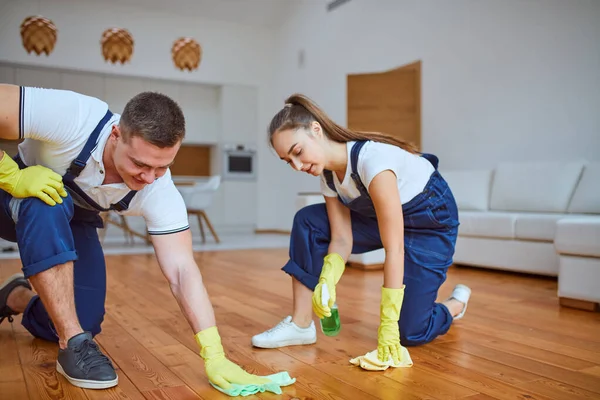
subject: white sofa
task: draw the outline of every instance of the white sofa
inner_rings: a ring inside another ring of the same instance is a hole
[[[596,308],[600,300],[600,162],[531,162],[527,163],[501,163],[494,170],[478,171],[448,171],[442,172],[452,189],[459,206],[460,225],[454,261],[459,264],[547,275],[558,276],[559,287],[558,294],[562,304],[592,308]]]
[[[460,225],[454,260],[456,264],[553,276],[559,276],[559,295],[566,305],[570,299],[600,304],[600,162],[569,162],[511,162],[501,163],[491,170],[441,170],[449,184],[458,203]],[[383,249],[361,255],[352,255],[349,261],[363,265],[382,265],[385,255]],[[322,196],[307,196],[306,200],[299,196],[299,207],[307,203],[322,201]]]

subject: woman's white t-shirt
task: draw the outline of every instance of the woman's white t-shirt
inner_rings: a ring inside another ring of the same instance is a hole
[[[429,161],[420,155],[411,153],[397,146],[369,141],[364,144],[359,153],[357,165],[357,171],[361,181],[368,191],[372,180],[380,173],[390,169],[396,176],[401,203],[405,204],[422,192],[435,169]],[[324,174],[321,175],[321,191],[324,196],[336,198],[338,194],[347,203],[361,195],[352,178],[351,151],[353,146],[356,142],[347,142],[347,152],[348,158],[346,172],[343,180],[341,183],[336,174],[332,173],[334,183],[337,193],[329,187]]]

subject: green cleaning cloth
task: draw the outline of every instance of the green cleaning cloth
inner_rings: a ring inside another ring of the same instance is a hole
[[[230,396],[247,396],[262,392],[268,391],[277,394],[282,394],[281,386],[287,386],[296,382],[295,378],[291,378],[287,372],[282,372],[266,376],[264,376],[273,382],[259,385],[250,384],[250,385],[232,384],[230,388],[226,390],[217,386],[210,382],[213,387],[222,392]]]

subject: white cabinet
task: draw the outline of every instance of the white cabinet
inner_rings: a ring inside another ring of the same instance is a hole
[[[19,85],[46,88],[61,88],[61,79],[60,72],[41,68],[16,68],[15,83]]]
[[[105,86],[104,77],[100,75],[91,73],[67,72],[61,73],[62,81],[62,89],[70,90],[76,92],[89,96],[98,98],[104,100],[105,96]]]
[[[0,83],[9,84],[14,84],[15,82],[15,68],[7,66],[4,66],[0,65]]]
[[[219,118],[220,114],[219,101],[219,93],[217,88],[195,84],[181,84],[179,95],[179,103],[184,113],[186,120],[186,134],[185,143],[217,143],[219,140]]]
[[[256,142],[258,123],[258,94],[256,88],[247,86],[240,86],[224,85],[221,90],[221,100],[220,104],[221,114],[221,141],[228,143],[241,144],[253,144]]]
[[[127,77],[105,77],[105,96],[104,100],[108,103],[111,110],[115,113],[121,114],[128,101],[136,95],[144,91],[144,83],[142,79]]]

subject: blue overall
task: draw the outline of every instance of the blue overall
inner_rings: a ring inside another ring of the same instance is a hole
[[[132,190],[119,202],[106,209],[101,207],[85,194],[73,180],[81,173],[95,146],[102,129],[112,116],[110,109],[92,132],[83,149],[70,166],[63,178],[68,194],[61,204],[50,206],[35,197],[17,199],[0,189],[0,236],[6,240],[18,243],[23,273],[27,278],[69,261],[74,261],[74,293],[76,310],[82,329],[96,335],[101,331],[101,324],[105,315],[106,275],[104,255],[96,229],[104,227],[98,212],[112,210],[125,211],[136,192]],[[40,298],[36,295],[31,300],[23,313],[22,324],[33,336],[55,342],[58,338],[55,328]],[[26,167],[18,155],[14,158],[21,168]],[[73,198],[78,198],[78,204],[87,206],[79,206],[74,203]]]
[[[399,321],[401,345],[410,346],[428,343],[438,336],[446,333],[450,327],[453,319],[447,307],[436,301],[438,290],[445,280],[447,269],[452,263],[458,229],[458,211],[452,192],[437,169],[438,161],[436,155],[422,154],[436,168],[423,191],[402,206],[404,223],[404,248],[405,252],[404,275],[405,293]],[[324,258],[327,254],[331,236],[325,203],[304,207],[295,214],[290,243],[290,259],[282,269],[313,291],[321,272]],[[358,156],[365,141],[354,143],[351,153],[352,177],[361,195],[345,205],[350,209],[353,239],[352,254],[359,254],[383,248],[373,203],[357,172]],[[331,171],[325,171],[327,185],[336,192]]]

